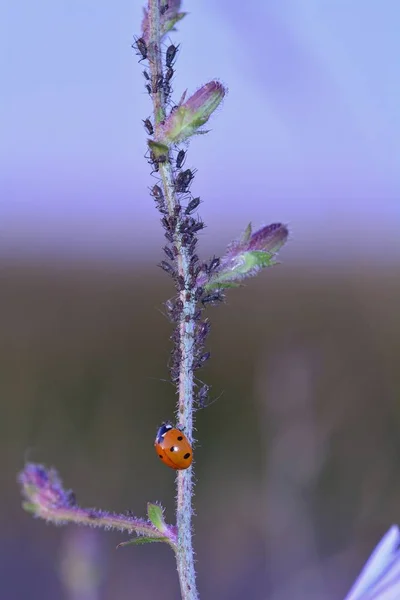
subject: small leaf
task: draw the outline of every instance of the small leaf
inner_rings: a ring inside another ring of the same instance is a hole
[[[131,545],[142,545],[154,542],[163,542],[170,543],[170,542],[169,538],[165,537],[138,537],[130,539],[126,542],[122,542],[116,546],[117,549],[123,547],[125,547]]]
[[[153,503],[147,503],[147,512],[149,519],[156,529],[158,529],[161,533],[165,533],[168,529],[163,517],[163,511],[162,507],[157,504]]]
[[[249,241],[252,234],[252,226],[251,222],[250,222],[243,233],[241,239],[240,238],[240,243],[243,244],[247,243]]]

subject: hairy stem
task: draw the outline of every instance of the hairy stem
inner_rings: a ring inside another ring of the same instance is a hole
[[[191,443],[193,439],[193,413],[194,379],[193,372],[196,299],[191,283],[191,276],[189,270],[190,258],[189,251],[182,241],[183,235],[176,227],[175,244],[177,251],[177,264],[178,274],[185,283],[179,295],[183,306],[180,319],[180,364],[177,413],[179,426],[183,428],[186,436]],[[182,600],[198,600],[198,595],[196,587],[191,523],[192,509],[193,467],[177,472],[177,504],[176,508],[177,528],[177,536],[176,557]],[[160,43],[160,0],[149,0],[149,59],[152,83],[162,75],[162,59]],[[159,164],[159,172],[162,182],[165,199],[169,215],[173,216],[178,203],[174,185],[173,172],[170,154],[166,161]],[[155,86],[153,95],[154,118],[156,133],[160,122],[166,117],[164,90]]]

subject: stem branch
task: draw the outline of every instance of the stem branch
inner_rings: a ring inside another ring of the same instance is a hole
[[[195,321],[196,301],[189,270],[190,260],[189,249],[183,244],[183,235],[177,226],[174,241],[177,251],[177,264],[178,274],[184,283],[184,289],[180,291],[180,299],[183,306],[179,323],[180,339],[180,362],[177,415],[178,423],[184,430],[186,436],[191,444],[193,439],[193,413],[194,379],[193,373]],[[198,600],[198,593],[196,587],[191,523],[192,513],[193,467],[177,472],[177,504],[176,508],[177,528],[177,538],[176,557],[182,600]],[[149,0],[149,37],[148,44],[151,79],[155,83],[162,75],[161,35],[160,30],[160,0]],[[174,211],[179,204],[176,196],[170,152],[168,153],[167,160],[159,164],[159,172],[162,182],[167,209],[170,217],[174,216]],[[163,88],[155,85],[152,94],[156,132],[160,122],[165,118],[166,108]]]

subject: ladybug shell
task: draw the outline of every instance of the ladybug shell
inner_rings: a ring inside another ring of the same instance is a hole
[[[169,467],[176,470],[182,470],[188,468],[192,462],[192,448],[187,438],[182,431],[174,427],[168,423],[164,423],[158,430],[154,446],[157,453],[161,461]]]

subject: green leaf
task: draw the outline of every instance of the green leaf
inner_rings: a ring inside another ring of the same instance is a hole
[[[272,266],[276,263],[274,259],[274,254],[262,251],[247,251],[242,253],[227,263],[227,269],[223,268],[218,272],[215,275],[205,287],[211,289],[217,287],[226,288],[231,287],[235,287],[239,285],[236,281],[255,274],[259,269]]]
[[[163,515],[163,511],[162,507],[157,504],[153,503],[147,503],[147,511],[148,517],[151,522],[161,533],[165,533],[167,530],[167,526],[164,520]]]
[[[222,282],[213,280],[208,283],[204,286],[205,291],[209,292],[210,291],[218,289],[227,289],[241,287],[243,286],[243,284],[236,282],[232,281],[231,283],[230,281]]]
[[[245,253],[246,270],[243,270],[244,275],[250,270],[254,268],[263,268],[275,265],[274,253],[263,251],[256,251],[250,251]]]
[[[125,547],[131,545],[142,545],[154,542],[164,542],[168,543],[170,542],[169,538],[165,537],[144,537],[140,536],[127,541],[128,542],[123,542],[117,545],[117,549],[123,547]]]
[[[151,140],[148,140],[148,145],[150,149],[154,154],[154,157],[157,159],[168,156],[168,147],[165,145],[159,142]]]
[[[22,504],[22,508],[26,511],[33,514],[37,512],[37,508],[38,508],[36,504],[28,502],[23,502]]]
[[[182,13],[178,13],[174,14],[171,18],[167,19],[161,26],[161,34],[163,38],[169,31],[175,30],[174,29],[175,25],[186,16],[187,13],[183,12]]]

